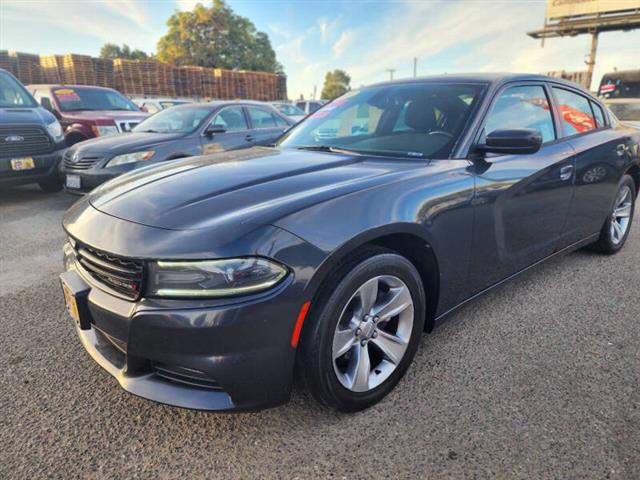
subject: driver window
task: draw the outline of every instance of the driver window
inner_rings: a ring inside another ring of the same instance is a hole
[[[225,127],[227,132],[240,131],[248,130],[247,122],[241,107],[227,107],[218,113],[211,122],[211,125],[217,125]]]
[[[542,86],[519,86],[509,88],[500,95],[487,119],[484,131],[484,136],[498,129],[511,129],[526,128],[540,131],[544,143],[555,140],[555,131],[548,99]]]

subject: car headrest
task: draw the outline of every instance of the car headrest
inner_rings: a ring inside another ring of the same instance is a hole
[[[427,99],[422,98],[420,99],[412,100],[405,112],[405,123],[410,127],[416,131],[423,132],[427,132],[436,127],[436,119],[433,104]]]

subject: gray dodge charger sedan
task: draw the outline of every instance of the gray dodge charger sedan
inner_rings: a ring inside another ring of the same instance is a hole
[[[342,411],[357,411],[377,403],[393,389],[410,366],[422,338],[455,309],[546,259],[586,246],[606,255],[620,251],[629,235],[640,179],[639,132],[621,125],[599,101],[573,84],[539,75],[450,75],[379,84],[348,93],[321,108],[289,131],[272,148],[261,147],[190,158],[131,173],[106,183],[75,204],[65,215],[63,225],[68,235],[61,278],[65,300],[81,342],[91,356],[130,393],[170,405],[207,410],[258,409],[287,401],[296,370],[302,383],[319,402]]]

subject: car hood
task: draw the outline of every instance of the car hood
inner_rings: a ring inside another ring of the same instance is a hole
[[[77,150],[81,155],[90,154],[117,154],[133,152],[152,147],[162,143],[172,141],[184,137],[184,134],[168,134],[158,133],[130,132],[94,138],[80,143],[73,147],[73,150]]]
[[[123,121],[141,121],[150,115],[144,112],[121,111],[119,110],[114,111],[106,110],[107,111],[97,110],[88,110],[84,111],[72,111],[62,112],[66,121],[77,121],[81,122],[88,121],[112,121],[116,120]]]
[[[39,107],[34,108],[0,108],[0,125],[39,125],[48,124],[53,122],[55,118],[51,113],[44,109]]]
[[[104,184],[92,192],[88,200],[93,207],[111,216],[148,226],[174,230],[217,228],[264,225],[272,223],[286,215],[323,201],[388,182],[401,177],[411,171],[425,166],[426,162],[374,159],[366,156],[257,147],[250,149],[191,158],[136,170]]]

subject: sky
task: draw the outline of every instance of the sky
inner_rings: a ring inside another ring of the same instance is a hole
[[[394,78],[413,76],[413,59],[418,58],[417,75],[478,71],[523,72],[539,73],[555,70],[585,70],[584,61],[590,46],[590,36],[546,40],[543,48],[540,41],[531,38],[525,33],[543,27],[546,0],[253,0],[228,0],[228,4],[236,13],[248,17],[258,29],[268,34],[279,61],[284,65],[290,98],[311,97],[315,87],[320,94],[325,73],[336,68],[344,69],[352,78],[352,88],[389,79],[388,69],[395,69]],[[167,31],[166,20],[174,11],[192,9],[198,0],[0,0],[0,49],[41,54],[79,53],[96,56],[104,43],[126,43],[131,47],[154,53],[158,39]],[[640,30],[600,34],[594,84],[608,70],[640,69]]]

